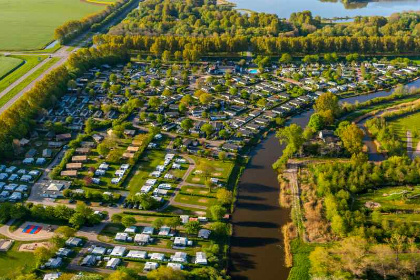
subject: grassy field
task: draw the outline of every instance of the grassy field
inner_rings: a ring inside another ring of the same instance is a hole
[[[69,20],[79,19],[85,16],[102,10],[105,6],[85,2],[76,0],[0,0],[0,50],[19,50],[40,49],[53,40],[54,29],[58,26]]]
[[[11,249],[7,252],[0,252],[0,273],[3,277],[13,279],[18,275],[29,272],[34,268],[35,264],[35,259],[33,253],[27,252],[19,252],[18,250],[22,242],[16,242],[16,240]]]
[[[159,164],[163,164],[165,156],[168,153],[162,149],[155,149],[153,150],[147,150],[147,151],[136,166],[134,170],[134,174],[130,179],[128,185],[131,194],[135,194],[140,191],[145,182],[149,178],[149,174],[154,171]],[[166,138],[159,146],[163,148],[166,147],[169,142]]]
[[[209,207],[212,205],[216,204],[217,200],[214,198],[205,197],[189,195],[180,194],[176,194],[178,195],[175,197],[175,201],[180,203],[184,203],[192,205],[204,206]]]
[[[420,129],[419,125],[420,121],[420,113],[414,113],[414,114],[391,121],[390,122],[395,130],[398,134],[399,138],[405,143],[407,139],[406,134],[409,129],[412,133],[413,150],[414,148],[415,150],[420,139]]]
[[[403,210],[420,210],[420,187],[410,187],[402,186],[400,187],[388,187],[377,190],[371,193],[360,195],[357,202],[363,205],[369,201],[379,203],[382,208],[389,208]]]
[[[0,80],[8,74],[12,72],[16,68],[23,62],[23,60],[16,58],[12,57],[8,57],[0,56]]]
[[[38,56],[34,55],[34,56],[30,55],[20,56],[14,55],[16,56],[8,56],[10,57],[25,60],[25,63],[17,69],[2,79],[0,81],[0,92],[2,91],[34,67],[41,62],[47,57],[45,56]]]
[[[34,72],[25,79],[10,91],[2,97],[0,99],[0,106],[3,106],[18,93],[32,82],[37,78],[45,71],[57,62],[61,58],[55,57],[49,61],[47,62]]]
[[[196,156],[190,156],[195,162],[198,166],[203,161],[214,168],[214,172],[211,175],[211,177],[217,178],[224,183],[227,183],[231,173],[234,166],[234,163],[230,161],[223,161],[211,159],[203,158]],[[200,174],[196,172],[197,168],[192,172],[187,179],[188,184],[189,183],[200,184],[204,184],[205,182],[205,177]]]

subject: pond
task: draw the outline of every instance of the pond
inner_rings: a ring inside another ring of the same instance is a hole
[[[420,0],[401,0],[357,1],[349,3],[344,3],[339,0],[330,0],[326,1],[314,0],[261,0],[257,1],[253,0],[230,0],[237,4],[237,9],[248,9],[259,12],[272,13],[276,13],[282,18],[289,18],[291,13],[306,10],[310,10],[314,16],[320,16],[325,18],[342,17],[367,16],[377,15],[380,16],[388,16],[396,12],[400,12],[412,10],[420,10]]]

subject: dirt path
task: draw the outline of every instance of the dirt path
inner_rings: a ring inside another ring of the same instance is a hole
[[[407,142],[407,153],[408,157],[412,159],[413,157],[413,149],[412,138],[412,134],[410,130],[407,130],[406,134]]]

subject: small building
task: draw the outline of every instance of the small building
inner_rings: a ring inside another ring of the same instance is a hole
[[[155,262],[146,262],[144,267],[143,272],[147,273],[148,272],[153,271],[151,270],[156,270],[159,266],[159,264]]]
[[[12,246],[14,242],[14,240],[10,240],[2,239],[0,241],[0,252],[5,252],[9,250]]]
[[[211,233],[211,231],[207,229],[200,229],[198,233],[198,238],[201,238],[208,239]]]
[[[135,226],[129,226],[131,227],[127,227],[124,231],[125,233],[129,233],[133,234],[137,232],[137,227]]]
[[[132,250],[130,250],[126,257],[128,258],[137,259],[146,259],[148,255],[146,251]]]
[[[141,232],[144,234],[153,235],[154,233],[154,228],[152,227],[144,227],[143,231]]]
[[[163,236],[170,236],[171,229],[169,228],[171,227],[163,226],[160,229],[159,233],[158,234],[158,235]]]
[[[150,235],[146,234],[136,234],[134,238],[134,242],[139,244],[140,245],[144,245],[149,243],[151,238],[150,239]]]
[[[175,237],[174,242],[174,247],[185,247],[189,245],[188,238],[184,237]]]
[[[49,273],[44,275],[43,280],[54,280],[59,279],[60,275],[61,277],[61,272],[55,272],[53,273]]]
[[[71,255],[73,251],[70,249],[62,247],[61,249],[60,247],[56,253],[57,256],[63,257],[67,257]]]
[[[196,255],[195,264],[206,265],[207,265],[207,258],[205,253],[203,252],[196,252]]]
[[[109,260],[106,265],[106,268],[115,270],[121,263],[122,262],[121,259],[117,258],[113,258],[109,259]]]
[[[187,253],[183,252],[176,252],[175,254],[171,256],[171,261],[175,262],[179,262],[183,263],[187,262],[187,257],[188,257]]]
[[[107,250],[105,247],[95,246],[92,251],[91,254],[101,256],[105,255]]]
[[[75,237],[70,237],[66,242],[65,244],[68,246],[73,247],[79,247],[83,245],[83,240],[79,238]]]
[[[163,261],[165,257],[166,256],[162,253],[153,253],[150,255],[150,259],[152,260]]]
[[[91,267],[96,265],[96,261],[97,261],[96,257],[93,255],[86,255],[88,256],[84,257],[80,265],[82,266],[86,266]]]
[[[127,242],[127,241],[129,237],[128,233],[124,232],[121,232],[117,233],[114,239],[116,241],[123,242]]]
[[[126,248],[126,247],[121,246],[118,246],[114,247],[110,255],[112,256],[119,257],[123,257],[127,249]]]
[[[58,268],[62,265],[63,261],[64,260],[60,257],[55,257],[57,258],[50,258],[45,264],[46,267],[53,269]]]

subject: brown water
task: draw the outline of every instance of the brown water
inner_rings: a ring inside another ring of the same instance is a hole
[[[232,221],[234,230],[231,242],[230,273],[233,279],[243,280],[241,279],[283,280],[287,279],[290,270],[284,266],[284,257],[281,227],[290,220],[290,211],[286,209],[281,209],[278,204],[279,188],[277,177],[271,166],[281,155],[284,147],[280,145],[273,132],[257,146],[250,155],[251,159],[246,169],[240,178],[238,199],[235,211],[232,217]],[[362,102],[376,97],[389,96],[392,92],[381,91],[368,95],[349,98],[341,100],[349,103]],[[306,126],[313,111],[309,110],[291,118],[289,123],[296,123],[302,126]],[[420,79],[408,85],[420,88]]]

